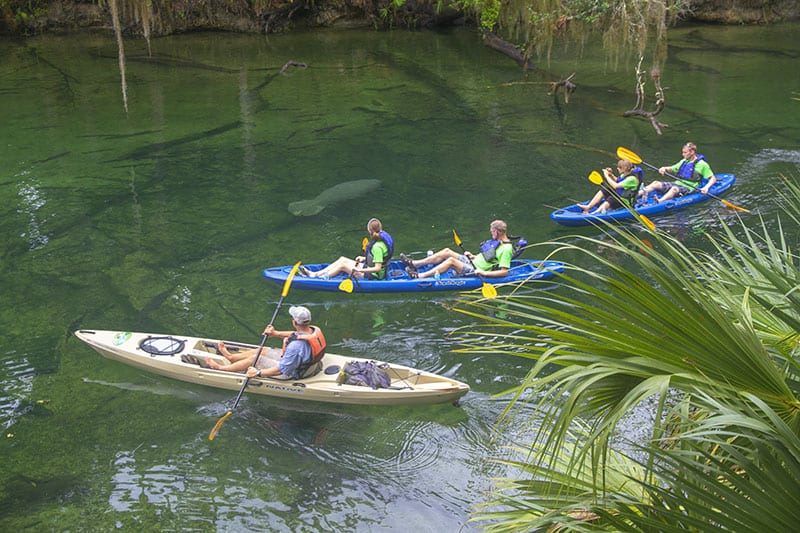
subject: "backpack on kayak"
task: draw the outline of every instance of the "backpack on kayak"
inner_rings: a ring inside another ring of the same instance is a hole
[[[339,383],[343,384],[372,387],[373,389],[384,388],[389,388],[391,385],[391,380],[388,374],[383,368],[373,361],[355,361],[347,364],[341,372],[337,380]]]

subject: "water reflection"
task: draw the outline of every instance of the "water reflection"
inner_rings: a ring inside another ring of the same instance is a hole
[[[31,410],[31,393],[36,372],[26,357],[14,351],[4,352],[0,362],[0,391],[0,422],[4,429],[11,428],[19,418]]]
[[[41,185],[37,179],[30,177],[31,172],[25,171],[14,176],[19,179],[18,190],[18,194],[20,201],[20,206],[17,211],[26,221],[27,229],[19,236],[28,241],[28,250],[35,250],[43,247],[49,242],[49,238],[44,227],[45,221],[40,210],[46,205],[46,199],[41,190]]]

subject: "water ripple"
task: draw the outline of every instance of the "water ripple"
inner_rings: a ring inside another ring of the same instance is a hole
[[[33,385],[33,379],[36,373],[27,358],[23,357],[12,358],[17,352],[11,351],[4,354],[4,358],[0,363],[0,385],[3,392],[0,396],[0,422],[5,430],[11,427],[28,409],[28,401],[30,397]]]
[[[20,208],[16,211],[27,218],[27,230],[20,235],[28,241],[29,250],[35,250],[43,247],[49,242],[49,237],[43,227],[44,223],[43,216],[38,212],[46,205],[46,200],[41,190],[41,184],[36,180],[32,178],[21,181],[18,185],[18,195],[20,198]]]

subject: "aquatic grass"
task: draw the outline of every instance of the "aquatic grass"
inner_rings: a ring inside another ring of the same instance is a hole
[[[579,236],[542,244],[552,250],[551,259],[564,255],[579,257],[560,277],[557,291],[513,292],[494,300],[469,298],[457,302],[454,310],[481,320],[481,326],[462,330],[463,353],[504,353],[533,359],[532,368],[520,385],[506,392],[513,395],[497,427],[500,440],[512,422],[529,426],[532,441],[513,445],[514,458],[502,461],[528,476],[500,481],[487,504],[478,508],[473,519],[491,531],[534,530],[564,527],[573,530],[709,530],[764,531],[773,515],[775,524],[790,524],[800,518],[797,504],[779,506],[780,494],[799,484],[798,437],[800,426],[796,348],[800,321],[800,272],[779,220],[777,237],[772,236],[765,221],[750,219],[706,236],[710,251],[693,250],[678,239],[661,232],[649,234],[647,242],[631,229],[607,229],[603,238]],[[628,437],[624,423],[630,414],[645,409],[654,421],[645,439]],[[784,189],[789,220],[800,221],[800,188],[793,183]],[[622,478],[637,488],[623,491]]]

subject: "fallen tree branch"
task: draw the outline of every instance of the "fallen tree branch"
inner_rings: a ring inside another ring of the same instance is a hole
[[[658,135],[662,135],[663,128],[670,126],[661,122],[655,118],[665,107],[665,101],[664,92],[660,84],[660,72],[658,68],[653,68],[650,73],[651,78],[653,79],[656,91],[655,94],[656,99],[655,108],[651,111],[644,111],[644,105],[646,100],[645,87],[645,75],[641,68],[642,58],[641,56],[636,72],[637,79],[636,94],[636,102],[634,108],[623,113],[623,117],[638,117],[649,120]]]
[[[306,64],[302,62],[298,62],[291,60],[287,62],[286,62],[280,70],[278,74],[280,75],[284,74],[286,70],[290,67],[292,67],[307,68],[307,64]]]
[[[519,49],[516,45],[506,41],[490,31],[483,32],[483,44],[513,59],[524,69],[530,71],[535,70],[536,66],[526,56],[523,51]]]
[[[564,100],[565,104],[569,104],[569,99],[571,94],[577,89],[577,85],[571,81],[575,74],[575,72],[565,79],[555,82],[551,82],[551,94],[557,96],[559,89],[563,87],[564,91]]]

